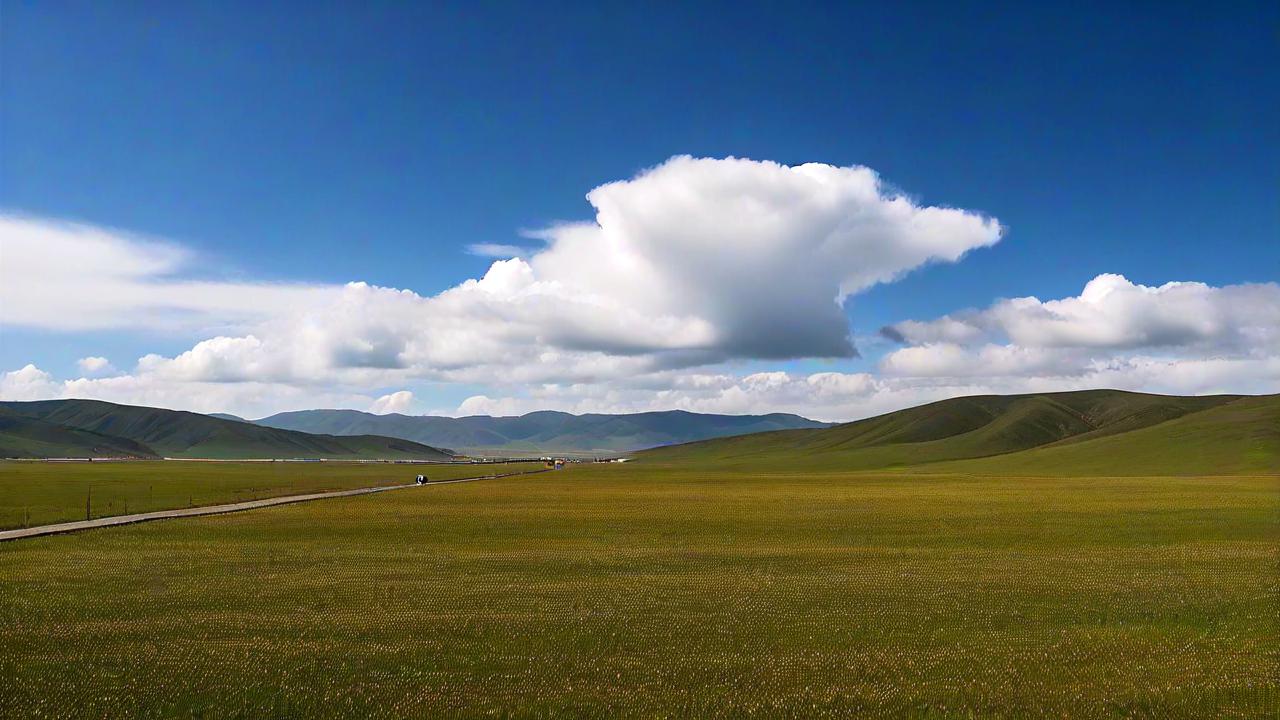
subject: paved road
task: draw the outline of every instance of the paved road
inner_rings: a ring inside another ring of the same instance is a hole
[[[267,507],[331,498],[363,495],[402,489],[468,482],[541,472],[545,470],[526,471],[430,482],[424,485],[411,484],[365,488],[279,497],[220,505],[156,511],[144,513],[104,517],[85,521],[79,521],[0,531],[0,542],[157,520],[223,514]]]

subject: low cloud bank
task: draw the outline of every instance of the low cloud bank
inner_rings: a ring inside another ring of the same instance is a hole
[[[1122,387],[1159,388],[1179,392],[1275,392],[1280,389],[1275,368],[1280,359],[1280,283],[1211,286],[1196,282],[1170,282],[1155,288],[1133,283],[1121,275],[1103,274],[1090,281],[1077,296],[1045,301],[1032,297],[999,300],[986,309],[962,311],[929,321],[904,321],[885,328],[881,334],[907,346],[887,354],[880,363],[881,372],[890,377],[955,379],[962,378],[1036,378],[1074,383],[1081,377],[1122,383]]]

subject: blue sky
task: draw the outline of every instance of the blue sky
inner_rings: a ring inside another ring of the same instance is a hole
[[[1084,13],[1075,3],[961,7],[956,4],[700,4],[676,7],[497,4],[414,7],[343,4],[163,4],[137,5],[10,3],[4,6],[0,208],[14,217],[80,223],[179,244],[201,258],[183,271],[189,278],[321,284],[361,281],[430,296],[485,273],[492,260],[465,252],[472,243],[537,245],[519,232],[594,217],[585,193],[604,183],[628,179],[677,155],[868,167],[922,206],[961,208],[999,219],[1004,238],[955,262],[929,263],[850,297],[845,306],[856,338],[902,320],[926,320],[1013,297],[1074,298],[1094,276],[1114,272],[1141,286],[1196,280],[1214,289],[1280,278],[1280,55],[1275,33],[1280,13],[1274,3],[1169,7],[1139,3]],[[0,371],[33,364],[61,381],[77,377],[76,359],[104,355],[124,374],[145,354],[173,357],[210,335],[205,328],[57,328],[6,319],[0,308]],[[450,410],[470,394],[522,395],[518,384],[417,376],[367,388],[371,394],[404,386],[415,393],[412,410]],[[873,373],[893,344],[863,339],[860,360],[784,360],[739,356],[714,368],[742,376],[757,371]],[[1163,358],[1219,358],[1226,351],[1174,352],[1161,345],[1151,352]],[[1251,390],[1271,389],[1266,370]]]

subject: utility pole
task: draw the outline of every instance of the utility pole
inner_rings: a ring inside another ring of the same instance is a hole
[[[87,491],[86,500],[86,515],[85,520],[87,521],[91,519],[91,495],[92,489],[90,484]]]

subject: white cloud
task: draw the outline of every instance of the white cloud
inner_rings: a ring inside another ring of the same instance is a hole
[[[1079,296],[1044,302],[1032,296],[999,301],[986,310],[957,313],[927,322],[905,321],[886,328],[885,335],[910,344],[941,343],[971,344],[987,339],[1006,339],[1021,347],[1126,350],[1142,348],[1199,348],[1216,351],[1280,350],[1280,283],[1246,284],[1215,287],[1196,282],[1171,282],[1154,288],[1135,284],[1118,274],[1101,274],[1088,283]]]
[[[60,386],[50,374],[40,369],[33,364],[28,364],[20,369],[4,373],[0,378],[0,400],[28,401],[46,399],[57,397]]]
[[[520,415],[530,411],[527,401],[517,398],[506,398],[496,399],[483,395],[476,395],[467,398],[459,405],[454,415],[460,417],[479,415],[488,415],[497,417],[506,416]]]
[[[404,414],[408,412],[414,403],[414,394],[410,391],[402,390],[381,396],[369,406],[369,412],[376,414],[388,414],[395,413]]]
[[[68,331],[91,329],[142,328],[151,330],[204,329],[215,327],[240,328],[294,308],[316,306],[333,294],[334,289],[314,285],[213,281],[194,278],[189,274],[197,265],[197,256],[180,246],[87,225],[0,214],[0,324]]]
[[[977,348],[968,348],[952,343],[931,343],[897,350],[883,357],[879,366],[886,375],[902,377],[920,376],[931,377],[995,377],[1018,376],[1052,376],[1080,374],[1087,366],[1088,356],[1066,350],[1050,350],[1017,346],[987,344]]]
[[[1136,284],[1119,275],[1103,274],[1090,281],[1078,296],[1045,301],[1030,297],[998,301],[985,310],[969,310],[929,321],[905,321],[888,327],[882,334],[910,345],[886,354],[879,364],[884,375],[901,378],[976,379],[986,382],[1029,381],[1045,387],[1111,387],[1179,393],[1229,392],[1264,393],[1280,391],[1280,283],[1246,284],[1217,287],[1195,282],[1171,282],[1154,288]]]
[[[792,167],[742,159],[711,160],[677,157],[632,179],[600,186],[586,196],[597,210],[596,223],[567,224],[544,231],[550,246],[528,261],[538,280],[568,288],[688,330],[699,341],[682,343],[686,349],[710,349],[729,357],[777,358],[847,356],[854,354],[841,304],[846,297],[932,261],[956,261],[968,251],[998,242],[1002,231],[996,220],[960,210],[921,206],[888,191],[870,168],[809,164]]]
[[[76,362],[82,374],[90,376],[109,374],[115,372],[115,369],[107,358],[98,356],[91,356],[81,358]]]
[[[21,369],[0,374],[0,399],[24,401],[50,399],[84,398],[127,404],[204,412],[229,412],[246,417],[257,418],[283,411],[321,407],[368,408],[375,401],[375,397],[358,389],[308,386],[289,383],[253,381],[233,382],[192,381],[140,372],[109,377],[57,380],[49,373],[29,364]]]
[[[483,243],[476,243],[467,246],[467,253],[482,257],[500,258],[504,259],[528,255],[530,252],[528,248],[507,244]]]

